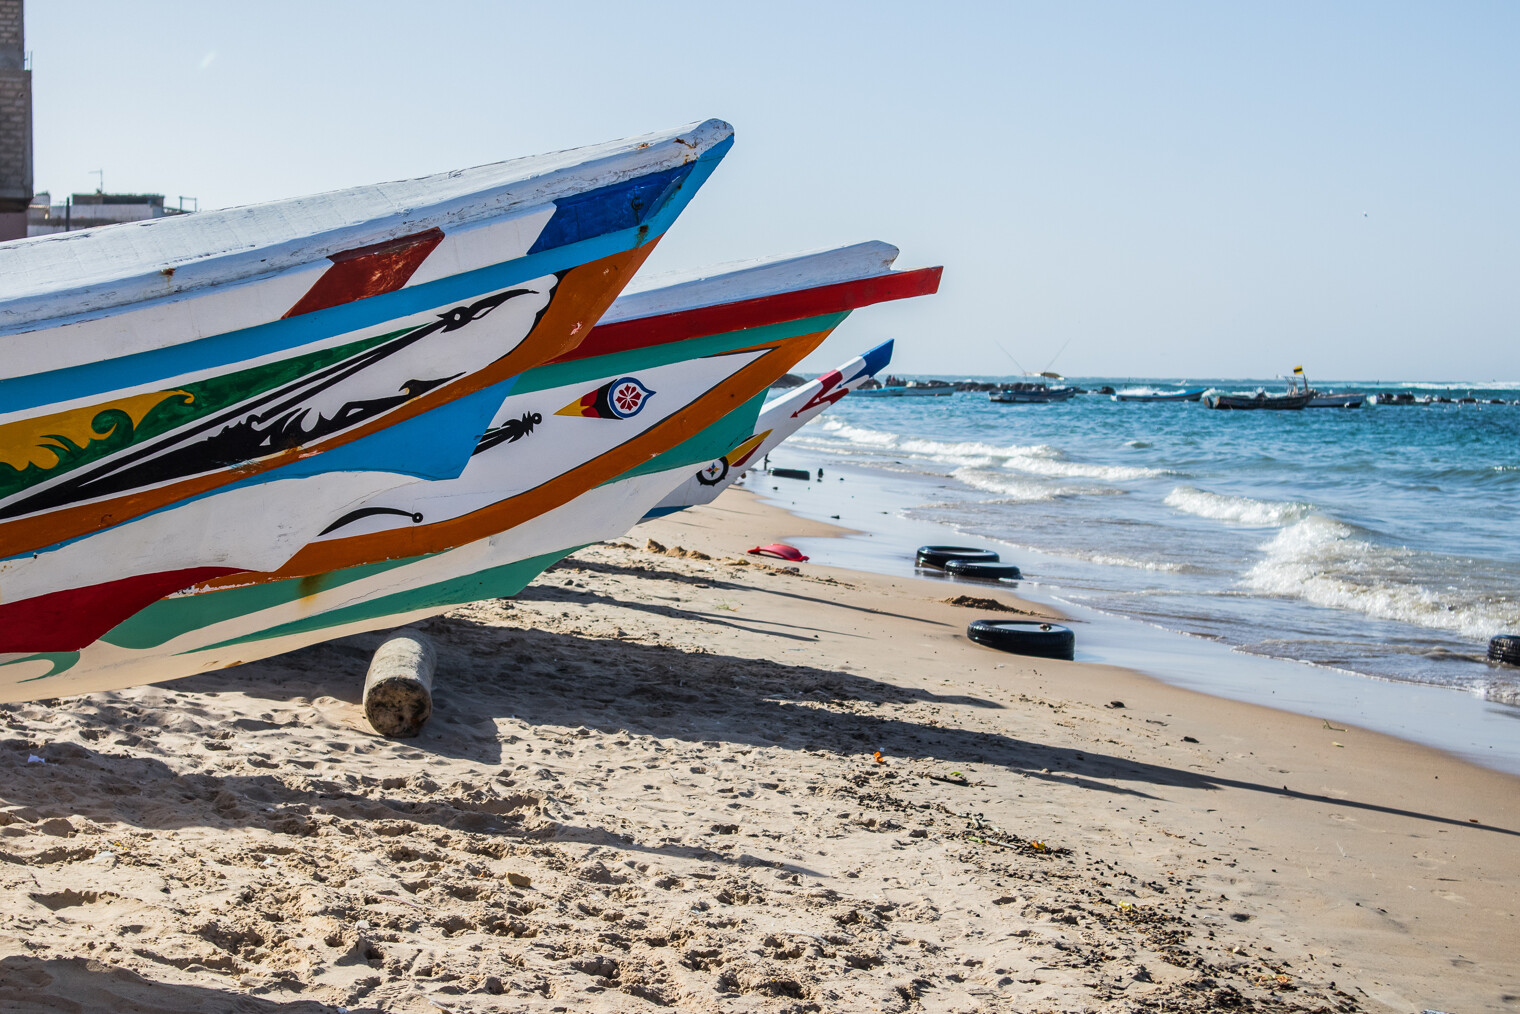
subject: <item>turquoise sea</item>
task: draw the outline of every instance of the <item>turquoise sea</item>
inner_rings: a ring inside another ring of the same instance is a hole
[[[1493,633],[1520,632],[1520,405],[1485,403],[1520,399],[1520,384],[1318,383],[1316,388],[1478,399],[1482,402],[1269,412],[1212,412],[1199,403],[1119,403],[1096,393],[1049,405],[1000,405],[973,391],[940,398],[846,399],[788,441],[772,462],[815,468],[864,468],[921,480],[894,509],[903,517],[945,525],[967,537],[996,540],[1032,581],[1079,605],[1222,643],[1240,651],[1354,673],[1369,679],[1436,685],[1504,703],[1520,703],[1520,669],[1487,663],[1486,643]],[[1080,388],[1213,386],[1225,391],[1281,388],[1281,382],[1166,378],[1073,378]]]

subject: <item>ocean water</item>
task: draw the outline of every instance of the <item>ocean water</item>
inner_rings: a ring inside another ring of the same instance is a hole
[[[1095,394],[1047,405],[994,405],[983,392],[935,398],[846,399],[787,441],[784,463],[828,468],[830,462],[916,475],[924,479],[922,502],[902,505],[903,514],[1015,547],[1006,558],[1067,600],[1169,629],[1216,640],[1242,651],[1342,670],[1373,679],[1440,686],[1520,704],[1520,669],[1488,664],[1485,645],[1493,633],[1520,632],[1520,405],[1445,404],[1270,412],[1218,412],[1197,403],[1119,403]],[[1321,384],[1317,387],[1519,400],[1520,385]],[[1173,380],[1081,378],[1078,386],[1171,387]],[[1254,390],[1257,381],[1189,381],[1230,390]]]

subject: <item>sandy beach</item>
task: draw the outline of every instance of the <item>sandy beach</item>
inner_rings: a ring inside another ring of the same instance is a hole
[[[580,551],[513,600],[480,603],[421,625],[440,650],[435,717],[418,740],[385,741],[367,728],[358,700],[374,634],[157,687],[0,707],[0,1009],[7,1011],[981,1011],[1509,1011],[1520,1009],[1520,786],[1515,778],[1349,725],[1204,696],[1117,668],[1006,655],[967,642],[964,625],[994,607],[946,602],[965,585],[756,561],[749,546],[830,532],[731,490],[712,505],[642,526],[625,540]],[[1042,610],[993,590],[997,609]]]

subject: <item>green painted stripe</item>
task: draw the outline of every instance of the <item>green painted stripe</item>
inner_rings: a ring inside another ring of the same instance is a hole
[[[80,660],[80,652],[76,651],[38,653],[0,663],[0,668],[13,665],[39,661],[47,662],[51,667],[49,671],[19,682],[27,683],[57,675],[73,667]]]
[[[316,575],[206,593],[160,599],[127,619],[102,636],[102,641],[125,648],[144,650],[163,644],[188,632],[283,604],[426,558],[417,556],[352,567]]]
[[[575,546],[567,549],[503,565],[472,574],[408,590],[277,626],[195,650],[204,651],[390,617],[428,609],[439,611],[473,602],[515,595],[548,567],[584,546]]]

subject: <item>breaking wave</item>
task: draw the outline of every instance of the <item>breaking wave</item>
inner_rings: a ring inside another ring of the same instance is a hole
[[[1392,620],[1484,639],[1495,632],[1520,626],[1520,603],[1513,584],[1501,574],[1477,578],[1469,561],[1375,542],[1362,529],[1319,515],[1310,515],[1282,530],[1265,547],[1265,556],[1242,577],[1244,588],[1275,596],[1300,599],[1324,607],[1354,611],[1373,619]]]
[[[837,450],[889,452],[898,457],[907,456],[955,467],[997,468],[1053,478],[1079,478],[1103,481],[1125,481],[1169,475],[1165,470],[1141,467],[1094,464],[1067,460],[1063,452],[1047,444],[1019,445],[998,445],[976,441],[941,441],[907,436],[853,425],[834,418],[825,417],[821,423],[804,429],[808,437],[825,437],[816,446]],[[804,438],[803,446],[811,442]]]
[[[1173,489],[1164,499],[1165,504],[1183,512],[1208,519],[1228,521],[1249,526],[1278,527],[1302,520],[1313,512],[1314,506],[1310,503],[1290,501],[1272,501],[1214,493],[1187,486],[1180,486]]]
[[[973,488],[999,495],[1001,502],[1016,503],[1048,502],[1068,497],[1092,495],[1122,495],[1125,490],[1107,486],[1062,484],[1041,478],[1027,477],[1002,471],[982,468],[962,467],[951,473],[952,477]]]

